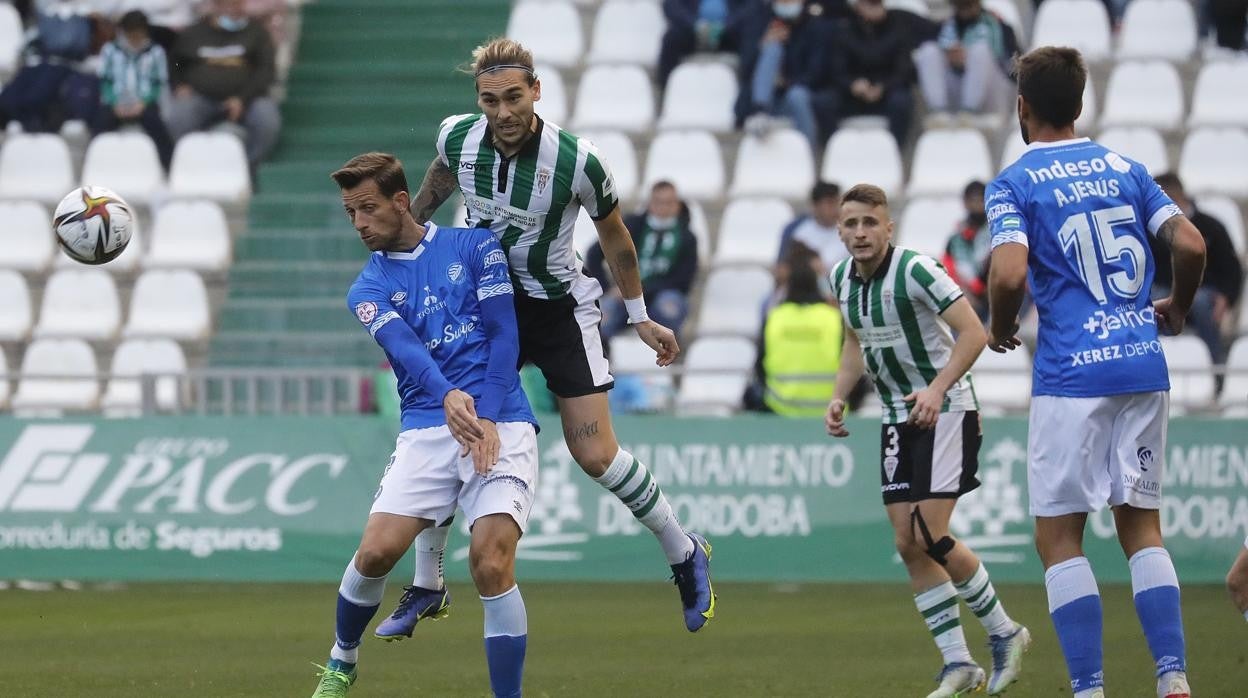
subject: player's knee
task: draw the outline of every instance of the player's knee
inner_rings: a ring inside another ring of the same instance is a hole
[[[355,559],[355,565],[360,574],[367,577],[378,577],[386,575],[391,571],[404,551],[389,551],[379,547],[366,547],[362,546],[357,551]]]
[[[589,439],[584,439],[574,446],[570,446],[570,451],[573,458],[586,473],[593,477],[599,477],[607,471],[620,448],[614,443],[601,444]]]
[[[924,557],[924,553],[922,547],[915,538],[912,531],[908,530],[895,531],[894,540],[895,547],[903,562],[909,563],[917,561]]]
[[[509,586],[507,583],[513,574],[513,559],[502,546],[474,546],[470,553],[470,572],[481,594],[489,595],[496,592],[500,587]]]
[[[948,556],[956,545],[956,540],[942,531],[933,532],[924,520],[921,510],[917,508],[912,512],[911,525],[911,530],[916,546],[921,546],[924,554],[942,566],[948,564]]]
[[[1237,599],[1248,595],[1248,570],[1243,570],[1236,566],[1231,569],[1225,580],[1227,589],[1230,594]]]

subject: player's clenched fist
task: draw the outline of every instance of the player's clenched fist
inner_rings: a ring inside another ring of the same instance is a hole
[[[829,404],[825,416],[825,424],[828,434],[835,437],[845,437],[850,434],[844,425],[844,418],[846,406],[844,400],[838,399],[833,399]]]

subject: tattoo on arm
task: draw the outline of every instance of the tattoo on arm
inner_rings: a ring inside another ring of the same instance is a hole
[[[598,421],[584,423],[565,432],[565,436],[567,443],[572,444],[588,439],[598,433]]]
[[[1172,246],[1179,226],[1181,221],[1186,220],[1185,216],[1180,214],[1172,216],[1165,221],[1158,229],[1156,236],[1168,246]]]
[[[439,158],[435,157],[428,168],[419,190],[412,200],[410,207],[411,212],[418,222],[422,224],[431,219],[434,213],[440,205],[450,198],[458,186],[458,181],[454,174]]]
[[[615,256],[613,273],[617,279],[633,272],[638,266],[638,259],[635,251],[628,251],[619,253]]]

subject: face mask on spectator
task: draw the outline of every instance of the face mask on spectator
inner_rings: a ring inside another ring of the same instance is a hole
[[[218,20],[219,26],[224,30],[230,32],[235,32],[243,30],[248,24],[248,19],[245,17],[220,16]]]
[[[658,230],[666,230],[674,227],[677,221],[676,217],[672,216],[664,217],[660,217],[653,214],[647,214],[647,224],[651,229]]]
[[[145,39],[137,43],[133,42],[127,37],[123,35],[124,36],[119,37],[119,43],[125,50],[133,54],[138,54],[145,50],[150,44],[150,40]]]
[[[773,12],[779,19],[790,20],[796,19],[802,14],[803,6],[801,2],[772,2],[772,8]]]

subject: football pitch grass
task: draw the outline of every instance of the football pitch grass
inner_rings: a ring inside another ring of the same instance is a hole
[[[525,696],[770,696],[923,697],[941,662],[904,585],[720,584],[716,619],[695,636],[685,632],[674,587],[660,584],[523,583],[530,627]],[[323,663],[333,638],[334,584],[237,584],[135,584],[112,590],[0,592],[0,695],[24,698],[55,697],[310,696],[317,680],[311,662]],[[452,583],[453,606],[449,619],[421,624],[412,640],[386,644],[367,633],[361,649],[360,677],[351,696],[487,696],[480,604],[469,583]],[[1199,698],[1244,696],[1248,676],[1248,628],[1219,586],[1192,586],[1183,589],[1191,682]],[[1129,587],[1104,585],[1106,669],[1110,697],[1155,696],[1151,660],[1134,614]],[[1070,695],[1042,586],[1002,585],[998,590],[1012,615],[1031,627],[1034,639],[1021,681],[1008,692],[1011,697]],[[963,605],[962,618],[975,658],[986,667],[990,660],[981,626]],[[392,583],[381,608],[388,613],[402,589]]]

